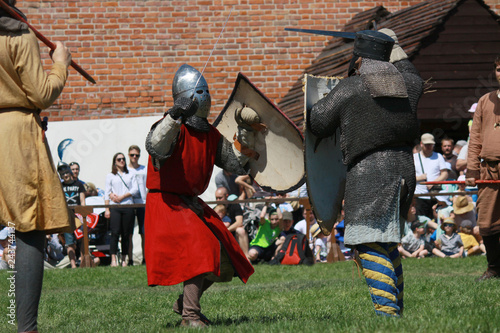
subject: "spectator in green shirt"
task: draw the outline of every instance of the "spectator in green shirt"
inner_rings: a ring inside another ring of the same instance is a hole
[[[279,209],[275,210],[273,209],[269,211],[269,219],[266,219],[267,210],[269,209],[267,203],[262,210],[260,217],[260,226],[254,239],[250,243],[250,248],[248,254],[248,258],[252,263],[256,263],[262,260],[267,261],[271,260],[274,255],[276,248],[276,244],[275,242],[281,230],[280,229],[281,212]]]

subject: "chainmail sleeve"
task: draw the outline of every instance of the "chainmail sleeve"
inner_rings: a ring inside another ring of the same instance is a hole
[[[173,119],[169,114],[166,114],[164,118],[153,125],[147,136],[145,144],[146,149],[152,158],[156,167],[159,167],[162,161],[168,158],[171,154],[175,145],[181,126],[181,121]]]
[[[235,174],[241,175],[245,175],[248,173],[245,169],[240,163],[241,163],[237,156],[235,154],[233,148],[233,144],[227,140],[224,136],[221,135],[218,146],[216,158],[215,163],[218,167]]]
[[[307,122],[308,127],[314,135],[320,138],[323,138],[332,136],[340,125],[340,115],[344,100],[351,93],[345,90],[345,81],[350,79],[346,79],[341,81],[327,96],[317,102],[312,108],[309,116]]]

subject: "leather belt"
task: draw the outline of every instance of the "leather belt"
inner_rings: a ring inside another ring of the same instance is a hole
[[[0,108],[0,112],[21,111],[24,112],[36,113],[35,112],[39,114],[41,110],[39,109],[32,109],[20,107],[12,107],[10,108]]]
[[[483,161],[491,167],[494,167],[500,164],[500,161],[496,160],[497,161],[487,161],[485,160]]]

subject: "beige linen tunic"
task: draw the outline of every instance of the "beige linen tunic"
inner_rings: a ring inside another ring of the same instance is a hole
[[[500,124],[500,100],[496,91],[483,95],[480,99],[474,115],[473,122],[470,133],[470,139],[468,151],[467,168],[467,177],[484,180],[500,180],[500,126],[494,124]],[[478,215],[477,222],[482,236],[498,235],[500,232],[500,190],[498,184],[478,184],[478,190],[477,211]]]
[[[16,33],[0,31],[0,148],[3,156],[0,166],[0,224],[14,226],[16,230],[23,232],[42,230],[48,233],[68,230],[70,220],[65,198],[41,125],[40,118],[37,111],[49,107],[61,93],[67,78],[67,67],[62,63],[54,63],[48,76],[44,71],[41,62],[37,38],[32,31],[25,30]]]

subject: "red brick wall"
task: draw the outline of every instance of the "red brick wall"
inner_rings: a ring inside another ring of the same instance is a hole
[[[210,86],[213,101],[212,119],[221,111],[230,94],[238,72],[243,72],[272,100],[277,103],[309,64],[320,52],[328,41],[327,37],[284,32],[284,27],[298,27],[314,29],[340,30],[347,21],[358,12],[380,5],[393,12],[422,1],[290,0],[250,0],[108,1],[60,0],[50,1],[18,0],[18,7],[26,13],[31,24],[53,41],[61,41],[70,48],[74,60],[96,79],[98,85],[92,85],[71,68],[69,81],[57,102],[48,110],[50,121],[106,118],[162,114],[171,104],[171,82],[177,68],[185,62],[201,70],[211,51],[231,8],[233,8],[231,17],[204,74]],[[500,0],[485,0],[496,12],[500,12]],[[51,62],[44,54],[47,69]]]

